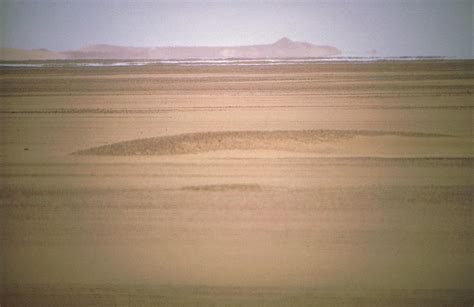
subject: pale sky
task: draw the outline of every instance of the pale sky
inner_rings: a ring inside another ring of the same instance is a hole
[[[225,46],[272,43],[285,35],[293,40],[310,42],[319,45],[332,45],[342,50],[345,55],[365,55],[368,50],[375,49],[380,56],[444,56],[473,57],[473,0],[398,0],[272,1],[183,1],[93,0],[0,0],[1,47],[27,48],[44,48],[61,51],[76,49],[86,44],[99,43],[129,46],[194,46],[198,45]]]

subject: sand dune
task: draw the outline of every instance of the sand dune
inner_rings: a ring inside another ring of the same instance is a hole
[[[422,133],[390,131],[342,130],[281,130],[279,131],[235,131],[192,133],[132,140],[81,150],[73,153],[83,155],[101,155],[122,156],[145,155],[178,155],[202,153],[215,151],[244,150],[265,150],[333,154],[373,155],[381,152],[376,148],[385,148],[385,153],[399,153],[398,147],[409,144],[412,138],[418,138],[417,142],[424,141],[433,145],[441,140],[454,139],[450,135]],[[348,142],[357,138],[362,144]],[[363,146],[368,141],[370,146]]]

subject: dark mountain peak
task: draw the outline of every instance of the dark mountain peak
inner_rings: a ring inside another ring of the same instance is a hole
[[[280,39],[273,44],[276,45],[290,45],[294,43],[295,42],[291,40],[287,37],[284,37]]]

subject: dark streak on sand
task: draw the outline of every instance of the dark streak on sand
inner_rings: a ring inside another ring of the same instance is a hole
[[[29,109],[27,110],[0,110],[0,114],[148,114],[172,112],[214,111],[245,110],[249,110],[260,109],[264,110],[283,109],[309,109],[316,108],[353,109],[357,110],[361,109],[372,110],[432,110],[451,110],[474,109],[474,106],[466,105],[450,105],[428,106],[410,106],[406,105],[394,106],[375,105],[371,106],[359,106],[337,105],[287,105],[265,106],[235,106],[215,107],[176,107],[145,109],[119,109],[105,108],[101,109],[87,108],[79,108],[40,110]]]

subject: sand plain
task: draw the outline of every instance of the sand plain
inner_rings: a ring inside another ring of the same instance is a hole
[[[472,125],[473,61],[424,60],[420,61],[384,61],[369,63],[317,63],[300,65],[214,66],[153,65],[138,67],[82,67],[0,68],[0,174],[1,306],[209,306],[473,306],[472,203]]]

